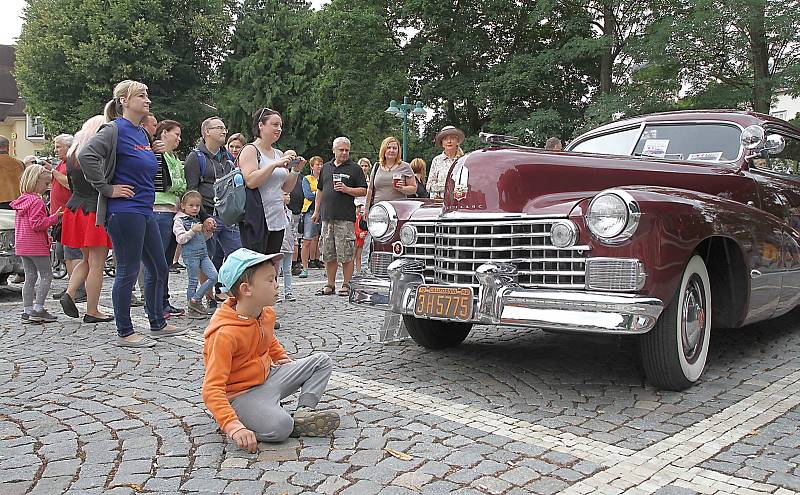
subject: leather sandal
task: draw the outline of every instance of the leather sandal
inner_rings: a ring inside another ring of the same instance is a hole
[[[315,292],[315,295],[333,295],[335,292],[335,287],[331,285],[325,285],[324,287]]]

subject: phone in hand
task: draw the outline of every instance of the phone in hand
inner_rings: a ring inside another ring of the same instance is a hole
[[[290,161],[287,165],[287,168],[293,168],[299,164],[301,162],[302,158],[300,157],[296,157]]]

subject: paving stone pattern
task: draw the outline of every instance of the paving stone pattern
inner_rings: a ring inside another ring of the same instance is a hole
[[[686,393],[660,392],[644,381],[634,339],[571,335],[478,326],[461,347],[443,352],[426,351],[410,341],[388,344],[377,342],[382,314],[349,306],[343,297],[312,295],[322,284],[321,272],[313,269],[308,280],[295,279],[297,301],[276,306],[282,326],[277,333],[290,354],[298,357],[326,351],[337,364],[322,406],[339,409],[344,420],[333,438],[292,439],[280,444],[260,444],[256,455],[241,451],[222,435],[201,401],[203,323],[181,318],[174,321],[192,328],[187,336],[162,340],[151,350],[124,350],[111,345],[115,331],[112,324],[89,325],[63,317],[53,325],[21,325],[19,285],[0,290],[0,494],[190,493],[289,494],[587,494],[800,493],[800,312],[746,329],[714,333],[704,380]],[[170,278],[173,297],[180,302],[185,289],[185,272]],[[148,322],[141,308],[133,308],[134,324],[145,333]],[[107,282],[101,302],[109,307],[111,280]],[[58,304],[48,300],[48,309],[60,315]],[[288,398],[286,407],[293,410],[295,397]],[[64,287],[64,281],[55,281],[54,291]]]

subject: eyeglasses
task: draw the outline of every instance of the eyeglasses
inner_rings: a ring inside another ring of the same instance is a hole
[[[227,131],[227,128],[223,125],[217,125],[219,126],[214,126],[207,128],[211,130],[218,129],[225,131]]]

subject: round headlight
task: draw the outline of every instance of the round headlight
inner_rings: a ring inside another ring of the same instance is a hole
[[[550,233],[551,241],[554,247],[559,248],[565,248],[573,246],[577,239],[578,230],[572,221],[558,221],[552,227]]]
[[[388,203],[382,202],[373,206],[370,210],[368,216],[368,231],[373,238],[379,241],[386,241],[394,234],[397,223],[397,217],[395,209]]]
[[[625,230],[629,227],[630,212],[629,206],[624,199],[615,193],[601,193],[593,199],[589,206],[586,216],[587,226],[592,234],[604,241],[620,241],[629,238],[633,232]],[[628,234],[623,238],[615,239],[625,232]],[[636,205],[635,201],[631,198],[632,205]],[[638,205],[635,212],[638,214]]]
[[[400,239],[401,243],[405,246],[411,246],[415,244],[417,240],[418,233],[416,227],[410,224],[405,224],[400,231]]]

